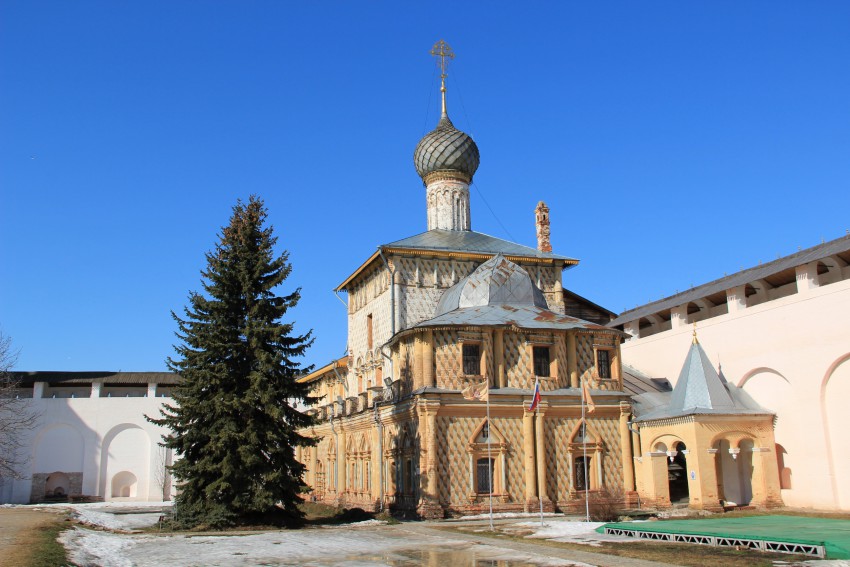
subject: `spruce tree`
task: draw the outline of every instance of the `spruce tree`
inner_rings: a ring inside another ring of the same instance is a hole
[[[158,419],[147,419],[170,430],[162,442],[179,456],[171,468],[180,488],[174,504],[177,522],[188,526],[204,524],[213,527],[253,523],[298,524],[304,517],[299,507],[304,466],[295,459],[295,447],[315,444],[297,431],[314,423],[313,418],[295,409],[294,402],[311,402],[307,385],[298,383],[295,377],[311,369],[300,367],[297,361],[312,342],[311,331],[301,336],[293,333],[293,324],[281,321],[289,309],[298,303],[300,290],[279,297],[274,291],[291,273],[287,251],[275,256],[273,229],[264,225],[268,214],[261,199],[252,195],[247,204],[238,200],[228,226],[223,228],[213,252],[206,253],[207,267],[202,273],[203,293],[191,292],[183,318],[171,312],[179,327],[176,356],[167,360],[168,367],[181,375],[182,383],[174,392],[175,405],[166,405]]]

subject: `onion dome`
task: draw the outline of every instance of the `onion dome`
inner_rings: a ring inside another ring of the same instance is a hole
[[[533,284],[527,272],[520,266],[508,260],[502,254],[497,254],[443,294],[436,309],[436,317],[459,308],[490,306],[495,305],[532,306],[544,309],[549,309],[542,291]]]
[[[419,142],[414,152],[414,163],[420,177],[427,183],[426,178],[430,173],[441,172],[451,174],[457,174],[469,184],[480,163],[479,151],[473,139],[468,135],[455,128],[447,114],[443,113],[437,127],[422,138]]]

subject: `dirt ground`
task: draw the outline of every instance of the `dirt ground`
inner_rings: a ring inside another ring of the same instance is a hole
[[[56,521],[58,514],[57,512],[19,508],[0,508],[0,567],[18,567],[28,562],[30,545],[38,539],[37,527],[48,525]]]

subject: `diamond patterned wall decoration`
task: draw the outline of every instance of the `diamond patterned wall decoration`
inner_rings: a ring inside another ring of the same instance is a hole
[[[534,387],[534,382],[530,350],[525,343],[525,336],[519,333],[504,332],[504,350],[507,382],[508,387],[530,389]],[[545,389],[545,385],[541,385],[541,389]]]
[[[548,489],[549,497],[556,500],[556,505],[561,505],[569,499],[569,489],[571,482],[571,475],[567,452],[569,442],[568,435],[577,420],[555,419],[546,419],[546,444],[549,449],[546,455]]]
[[[438,440],[440,501],[442,506],[461,506],[468,503],[468,497],[471,492],[469,476],[469,455],[466,449],[468,441],[476,424],[472,418],[438,417]]]
[[[463,377],[462,366],[461,345],[458,341],[457,333],[453,331],[439,330],[433,332],[435,348],[436,374],[439,387],[450,389],[463,389],[467,384]]]
[[[558,375],[556,380],[553,380],[552,389],[569,387],[569,379],[568,362],[566,347],[566,337],[563,335],[555,335],[555,358],[558,362]]]
[[[580,380],[587,380],[589,384],[595,387],[595,383],[592,377],[593,371],[595,365],[593,347],[593,337],[589,334],[577,334],[576,340],[577,358],[577,368],[580,376]]]
[[[525,484],[523,460],[522,418],[493,418],[493,424],[505,437],[508,443],[508,450],[506,456],[506,492],[511,496],[510,500],[514,502],[522,502],[525,494]]]
[[[574,481],[569,456],[570,436],[579,423],[580,418],[548,418],[546,434],[548,451],[546,456],[547,476],[550,497],[556,499],[559,506],[563,507],[570,498],[569,490]],[[619,422],[617,418],[596,418],[589,416],[587,420],[589,433],[592,439],[601,438],[603,445],[602,461],[603,487],[614,491],[623,489],[621,454],[619,439]],[[588,455],[591,459],[591,468],[589,474],[596,476],[595,450],[588,446]],[[582,456],[580,452],[573,457]]]
[[[470,485],[470,466],[468,445],[473,433],[486,418],[480,417],[437,417],[438,433],[437,442],[439,458],[439,473],[440,501],[442,505],[456,507],[469,505],[469,497],[473,490]],[[505,473],[506,491],[509,495],[509,501],[522,502],[525,487],[522,458],[522,418],[492,418],[493,426],[503,434],[508,445],[505,458],[506,468]]]

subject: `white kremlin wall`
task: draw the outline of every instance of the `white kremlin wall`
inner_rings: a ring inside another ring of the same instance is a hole
[[[760,404],[777,414],[775,436],[779,453],[783,450],[782,497],[787,506],[850,510],[850,444],[846,436],[850,427],[850,267],[839,268],[842,280],[820,286],[811,271],[798,268],[796,287],[787,295],[748,307],[729,290],[729,313],[706,318],[697,323],[698,340],[727,381],[742,387]],[[674,312],[672,328],[644,337],[630,339],[622,345],[623,362],[654,377],[665,377],[675,383],[693,335],[693,328],[683,316],[678,322]],[[624,330],[636,332],[638,325],[626,322]]]
[[[160,501],[169,498],[171,483],[164,466],[171,463],[170,453],[158,445],[165,430],[146,421],[143,416],[159,417],[162,404],[170,401],[171,397],[156,397],[156,384],[140,384],[131,395],[102,395],[99,383],[91,384],[89,397],[79,397],[80,387],[67,388],[55,387],[43,382],[34,382],[30,399],[22,400],[40,417],[38,426],[25,434],[26,462],[22,471],[27,478],[20,480],[6,480],[0,484],[0,503],[25,503],[51,500],[54,496],[83,495],[108,500]]]

